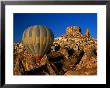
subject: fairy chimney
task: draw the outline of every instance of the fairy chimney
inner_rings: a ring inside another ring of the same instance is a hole
[[[70,26],[69,25],[66,29],[66,33],[67,35],[72,34],[72,27]]]
[[[80,27],[76,26],[68,26],[66,29],[66,33],[68,36],[68,34],[72,35],[77,32],[80,32]]]
[[[88,38],[90,36],[90,32],[89,28],[87,28],[85,36],[86,35]]]
[[[73,26],[73,32],[75,33],[76,32],[80,32],[80,27],[76,26]]]

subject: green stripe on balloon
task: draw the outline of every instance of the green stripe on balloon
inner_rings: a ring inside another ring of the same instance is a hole
[[[35,52],[33,44],[30,44],[33,54],[35,54]]]
[[[31,53],[31,51],[28,44],[25,45],[29,52]]]
[[[31,29],[29,31],[29,37],[32,37],[32,26]]]

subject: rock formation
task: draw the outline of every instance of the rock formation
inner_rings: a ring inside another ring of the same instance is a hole
[[[86,33],[84,34],[81,33],[81,28],[77,26],[68,26],[66,29],[66,33],[57,38],[55,38],[52,46],[52,50],[51,47],[49,51],[47,54],[45,54],[40,63],[41,64],[36,64],[33,58],[33,57],[28,51],[22,43],[16,44],[14,44],[14,74],[17,75],[28,74],[32,74],[34,73],[32,72],[36,72],[33,74],[37,74],[40,72],[39,74],[49,75],[96,75],[97,73],[97,40],[92,37],[91,37],[89,29],[87,27]],[[31,73],[29,72],[32,71]],[[54,46],[55,44],[55,48]],[[58,49],[55,49],[56,48]]]
[[[87,35],[85,36],[90,37],[90,31],[87,27],[86,34]]]

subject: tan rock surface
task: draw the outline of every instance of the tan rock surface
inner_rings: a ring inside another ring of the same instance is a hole
[[[40,72],[46,75],[96,75],[97,73],[97,40],[92,37],[91,37],[90,33],[90,29],[87,29],[86,33],[83,35],[81,32],[81,31],[80,27],[76,26],[70,26],[66,28],[66,33],[57,38],[54,39],[54,43],[56,43],[60,45],[60,49],[56,51],[49,50],[51,51],[47,54],[46,53],[42,59],[41,58],[40,64],[36,64],[34,59],[32,55],[28,51],[22,43],[20,43],[14,44],[14,74],[17,75],[21,75],[26,71],[31,71],[32,69],[36,69],[42,71]]]

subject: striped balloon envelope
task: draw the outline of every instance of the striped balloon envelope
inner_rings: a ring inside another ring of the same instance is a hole
[[[22,39],[22,41],[24,45],[25,47],[26,45],[26,47],[32,54],[35,58],[36,59],[36,63],[39,63],[42,58],[44,55],[48,50],[53,42],[54,38],[54,36],[51,30],[50,28],[49,30],[49,28],[45,26],[39,26],[41,25],[35,26],[37,25],[29,27],[24,31]]]

